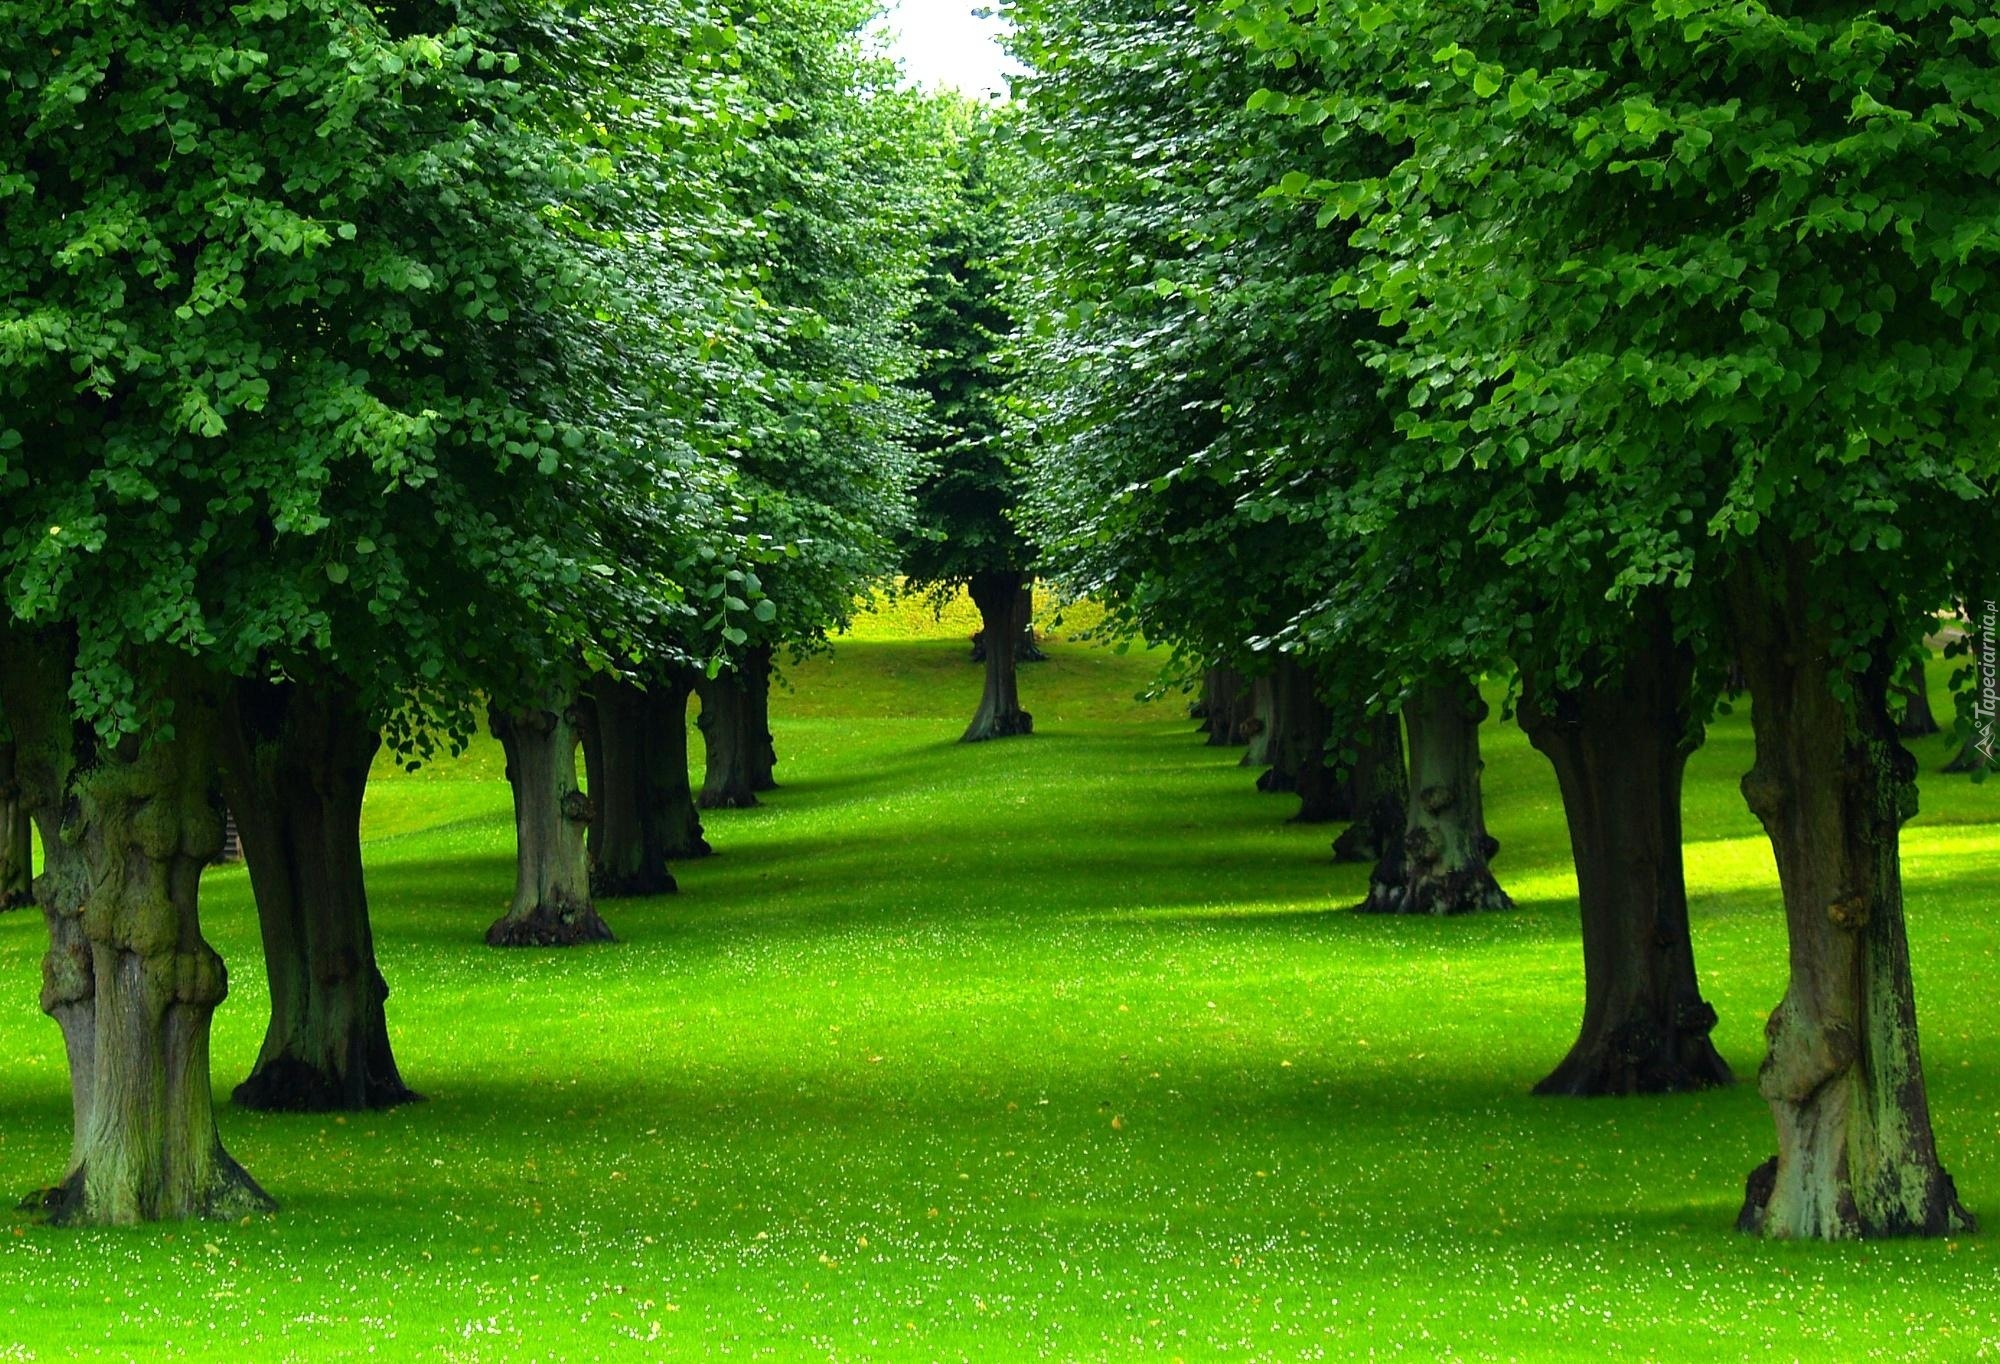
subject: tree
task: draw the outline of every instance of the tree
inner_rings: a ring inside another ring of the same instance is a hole
[[[1515,565],[1603,556],[1610,571],[1579,576],[1636,622],[1652,594],[1666,594],[1682,641],[1731,638],[1750,689],[1758,755],[1743,792],[1773,841],[1787,916],[1793,972],[1758,1083],[1776,1118],[1779,1155],[1751,1178],[1740,1224],[1763,1235],[1820,1238],[1955,1231],[1971,1225],[1935,1152],[1922,1076],[1898,868],[1897,829],[1914,807],[1913,765],[1896,741],[1885,698],[1895,662],[1914,649],[1934,604],[1990,554],[1996,515],[1996,311],[1980,285],[1999,246],[1979,229],[1994,205],[1995,130],[1976,106],[2000,62],[1949,7],[1909,3],[1794,15],[1723,4],[1615,6],[1569,3],[1460,13],[1414,3],[1379,7],[1362,22],[1334,5],[1304,19],[1260,5],[1246,27],[1257,42],[1313,60],[1326,89],[1284,107],[1396,147],[1386,174],[1297,182],[1366,254],[1349,284],[1359,304],[1399,330],[1380,360],[1414,409],[1402,426],[1435,472],[1487,471],[1523,519],[1542,497],[1567,511],[1511,525],[1505,504],[1477,524]],[[1575,647],[1602,648],[1616,638],[1595,606],[1554,617],[1578,683],[1592,680]]]
[[[1031,627],[1022,606],[1036,554],[1013,521],[1020,483],[1007,448],[1004,411],[1007,375],[999,354],[1010,331],[999,258],[1011,233],[994,162],[1004,156],[1000,117],[988,107],[952,96],[938,97],[954,182],[929,244],[929,260],[914,321],[925,359],[914,384],[929,402],[929,436],[920,444],[928,467],[915,493],[916,519],[902,546],[902,569],[909,586],[944,593],[967,588],[980,614],[985,683],[980,703],[962,738],[969,743],[1032,733],[1032,717],[1019,704],[1016,641]]]
[[[895,535],[907,521],[916,458],[910,446],[919,401],[904,385],[917,366],[908,323],[937,173],[933,123],[920,96],[899,89],[893,64],[870,54],[864,37],[875,12],[870,0],[731,0],[746,113],[759,129],[725,168],[722,194],[747,230],[718,260],[752,275],[765,316],[751,338],[750,380],[718,396],[715,420],[729,431],[745,514],[760,537],[783,550],[757,563],[743,582],[763,598],[721,632],[731,663],[703,679],[701,730],[709,752],[702,806],[749,806],[774,782],[775,757],[766,721],[770,672],[780,649],[811,652],[851,616],[858,594],[893,568]],[[753,597],[732,587],[729,600],[748,605]]]
[[[27,798],[49,852],[46,1008],[65,1031],[78,1130],[69,1168],[47,1206],[59,1220],[96,1223],[246,1211],[269,1201],[216,1142],[208,1095],[207,1022],[226,985],[221,963],[200,937],[195,888],[220,838],[217,755],[243,807],[277,1007],[251,1093],[313,1104],[400,1096],[381,1021],[381,980],[368,949],[355,817],[374,726],[412,757],[470,732],[481,687],[503,694],[594,645],[585,603],[611,594],[675,611],[660,575],[599,553],[640,496],[686,536],[714,530],[703,463],[656,413],[704,318],[669,315],[621,286],[637,274],[613,211],[622,184],[578,135],[573,75],[592,66],[603,29],[587,14],[502,37],[465,24],[436,35],[345,6],[241,5],[223,19],[5,6],[0,52],[13,77],[0,101],[0,390],[0,581],[14,622],[0,645],[0,680]],[[272,792],[306,772],[324,799]]]

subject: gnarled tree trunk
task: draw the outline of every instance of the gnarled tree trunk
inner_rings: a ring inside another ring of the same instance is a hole
[[[587,831],[592,818],[591,803],[578,788],[576,766],[581,717],[571,694],[550,695],[541,705],[489,713],[490,725],[505,750],[507,775],[513,793],[517,833],[517,886],[509,908],[485,933],[491,946],[567,946],[612,940],[612,932],[598,914],[591,896]]]
[[[593,895],[609,898],[675,893],[677,886],[668,866],[668,811],[656,788],[660,777],[655,773],[654,702],[635,684],[621,677],[601,675],[593,681],[584,746],[589,799],[594,817],[587,834],[593,872]]]
[[[1402,738],[1402,722],[1395,713],[1370,716],[1356,735],[1354,762],[1348,778],[1355,806],[1354,823],[1332,844],[1336,862],[1373,861],[1367,898],[1354,908],[1361,912],[1398,913],[1408,892],[1409,870],[1404,847],[1409,804],[1408,774]]]
[[[328,684],[239,679],[226,696],[220,732],[222,788],[233,811],[258,910],[272,1008],[266,1036],[252,1073],[232,1094],[236,1103],[253,1109],[294,1111],[382,1109],[418,1098],[403,1082],[392,1053],[384,1007],[389,991],[374,954],[360,843],[363,796],[380,738],[350,689]]]
[[[757,807],[755,780],[757,768],[756,749],[760,742],[750,688],[741,672],[732,670],[713,677],[703,676],[697,685],[702,704],[697,724],[703,738],[706,758],[704,783],[697,801],[701,809]]]
[[[1454,678],[1421,686],[1404,707],[1410,758],[1410,798],[1404,843],[1409,882],[1396,913],[1444,915],[1511,908],[1512,902],[1495,880],[1487,864],[1498,848],[1484,826],[1478,728],[1488,711],[1476,687],[1466,678]]]
[[[33,864],[32,819],[25,794],[16,775],[16,746],[12,741],[0,742],[0,912],[24,908],[33,903]]]
[[[199,1216],[235,1218],[276,1206],[223,1147],[214,1121],[209,1064],[210,1023],[227,987],[224,963],[200,935],[198,880],[221,845],[222,817],[215,768],[217,686],[177,657],[157,656],[133,661],[171,707],[171,738],[156,714],[137,733],[108,748],[73,718],[69,698],[73,645],[15,635],[0,644],[0,691],[16,736],[20,777],[43,840],[45,869],[37,889],[52,941],[44,966],[42,1005],[63,1031],[71,1074],[74,1136],[68,1171],[59,1185],[40,1196],[41,1207],[58,1223],[108,1225]]]
[[[1699,741],[1687,704],[1693,671],[1689,651],[1675,644],[1669,619],[1659,612],[1642,623],[1621,666],[1610,678],[1570,691],[1551,691],[1530,673],[1526,678],[1518,716],[1533,745],[1552,761],[1562,793],[1578,884],[1586,1003],[1578,1039],[1562,1063],[1534,1089],[1537,1094],[1589,1096],[1687,1091],[1727,1084],[1733,1077],[1709,1039],[1717,1016],[1700,994],[1692,949],[1682,857],[1681,794],[1686,760]]]
[[[1032,716],[1019,705],[1015,650],[987,647],[984,658],[985,680],[981,703],[960,741],[973,742],[1032,734]],[[983,636],[986,641],[1015,640],[1023,627],[1020,606],[1024,575],[1017,572],[983,572],[972,575],[968,590],[981,615]]]
[[[1741,787],[1773,845],[1786,913],[1790,969],[1789,987],[1766,1028],[1770,1048],[1758,1080],[1775,1118],[1779,1154],[1750,1177],[1738,1226],[1767,1236],[1824,1239],[1906,1234],[1943,1235],[1973,1227],[1936,1152],[1921,1061],[1900,881],[1899,828],[1916,808],[1915,762],[1897,740],[1886,697],[1890,666],[1885,656],[1864,674],[1842,677],[1850,696],[1837,695],[1833,634],[1808,586],[1813,569],[1803,548],[1790,546],[1741,565],[1729,583],[1729,602],[1749,684],[1757,758]]]

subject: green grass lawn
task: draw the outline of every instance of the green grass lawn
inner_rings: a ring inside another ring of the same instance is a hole
[[[1205,749],[1174,701],[1135,703],[1158,662],[1065,641],[1023,681],[1037,737],[972,748],[954,744],[979,686],[957,617],[935,627],[905,606],[871,619],[831,657],[797,667],[775,702],[784,787],[761,809],[712,817],[716,858],[680,869],[682,895],[604,906],[621,944],[573,952],[495,953],[478,942],[512,888],[510,804],[490,744],[456,764],[377,782],[368,812],[371,894],[400,1062],[429,1103],[350,1119],[222,1113],[226,1142],[284,1206],[274,1218],[110,1232],[51,1231],[19,1217],[0,1240],[0,1357],[973,1359],[1896,1358],[2000,1355],[2000,1243],[1989,1233],[1949,1243],[1769,1246],[1731,1231],[1744,1176],[1772,1150],[1769,1118],[1752,1085],[1685,1099],[1580,1102],[1527,1097],[1571,1041],[1582,1001],[1574,891],[1552,774],[1510,725],[1488,727],[1488,815],[1518,912],[1455,922],[1353,917],[1366,870],[1329,864],[1330,830],[1286,826],[1292,800],[1255,794],[1233,751]],[[1940,741],[1925,745],[1924,811],[1905,839],[1913,950],[1939,1140],[1967,1203],[2000,1227],[2000,787],[1935,777]],[[1688,867],[1700,964],[1729,1062],[1754,1075],[1764,1014],[1783,990],[1783,928],[1767,848],[1735,790],[1750,744],[1741,715],[1719,725],[1690,776]],[[21,913],[0,921],[0,1187],[24,1191],[59,1175],[70,1135],[58,1031],[35,1007],[42,926]],[[236,973],[213,1039],[218,1100],[246,1073],[261,1035],[265,995],[245,874],[224,868],[207,880],[205,927]]]

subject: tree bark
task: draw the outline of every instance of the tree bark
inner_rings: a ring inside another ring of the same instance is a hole
[[[1201,707],[1202,723],[1198,732],[1206,734],[1208,746],[1225,746],[1233,740],[1234,717],[1237,706],[1236,695],[1242,680],[1233,670],[1218,666],[1205,669]]]
[[[713,851],[705,836],[690,778],[687,720],[688,700],[695,687],[695,670],[675,668],[652,680],[647,696],[652,715],[647,731],[652,753],[649,768],[662,811],[665,855],[670,862],[708,857]]]
[[[698,683],[701,705],[698,726],[703,738],[706,757],[705,778],[698,800],[699,808],[751,808],[758,805],[754,782],[756,766],[753,750],[757,742],[750,689],[741,673],[733,670],[711,678],[704,675]]]
[[[960,740],[967,743],[1032,734],[1032,716],[1019,706],[1015,650],[987,647],[984,660],[985,681],[981,704]],[[1017,572],[982,572],[973,575],[968,589],[981,615],[983,636],[988,641],[1017,639],[1021,629],[1020,604],[1023,575]]]
[[[234,1218],[274,1208],[273,1201],[223,1148],[213,1116],[209,1062],[210,1019],[228,989],[223,962],[201,936],[198,918],[199,876],[221,845],[222,815],[214,766],[218,688],[176,656],[133,660],[171,710],[170,731],[156,714],[137,733],[107,748],[92,728],[75,722],[69,698],[74,646],[16,634],[0,646],[0,689],[16,738],[21,782],[42,837],[46,867],[37,888],[52,943],[44,962],[42,1006],[63,1031],[71,1075],[74,1135],[67,1175],[36,1200],[54,1222],[113,1225],[198,1216]]]
[[[1017,662],[1036,663],[1047,661],[1047,654],[1041,649],[1035,628],[1034,603],[1034,586],[1032,580],[1024,580],[1019,592],[1017,615],[1018,631],[1016,649]]]
[[[1929,700],[1925,665],[1922,659],[1911,659],[1895,689],[1902,706],[1897,726],[1899,736],[1905,738],[1923,738],[1939,735],[1942,731]]]
[[[592,816],[591,803],[578,788],[576,767],[581,717],[572,694],[549,695],[541,705],[490,713],[491,728],[505,750],[507,775],[514,798],[517,834],[517,884],[509,909],[485,934],[489,946],[567,946],[612,940],[612,933],[593,906],[587,832]]]
[[[347,687],[241,679],[227,693],[220,731],[222,788],[233,811],[257,906],[272,1007],[265,1040],[250,1076],[234,1090],[234,1102],[252,1109],[302,1112],[385,1108],[419,1098],[404,1084],[392,1053],[384,1008],[389,990],[374,953],[360,844],[363,796],[380,737]]]
[[[1242,724],[1243,743],[1248,746],[1238,765],[1245,767],[1263,768],[1271,765],[1271,746],[1274,732],[1273,697],[1273,680],[1267,672],[1251,679],[1248,688],[1247,715]]]
[[[1533,745],[1552,762],[1561,789],[1577,875],[1585,976],[1585,1004],[1579,1038],[1561,1064],[1534,1088],[1538,1095],[1592,1096],[1691,1091],[1728,1084],[1732,1074],[1709,1040],[1717,1015],[1700,994],[1692,949],[1682,855],[1681,796],[1686,761],[1700,740],[1688,709],[1693,657],[1673,639],[1671,622],[1661,612],[1643,621],[1622,664],[1610,678],[1570,691],[1553,691],[1527,674],[1518,716]]]
[[[1309,671],[1289,657],[1280,657],[1273,671],[1273,706],[1274,730],[1270,752],[1273,767],[1258,784],[1265,790],[1289,790],[1297,793],[1302,803],[1291,823],[1328,823],[1352,818],[1352,791],[1337,777],[1327,751],[1332,738],[1332,717],[1319,695],[1316,683]]]
[[[1409,805],[1408,775],[1402,738],[1402,721],[1393,713],[1370,716],[1357,735],[1355,759],[1349,778],[1356,810],[1355,822],[1332,844],[1336,862],[1373,861],[1367,898],[1354,908],[1359,912],[1398,913],[1408,893],[1409,869],[1404,845]]]
[[[1488,710],[1474,685],[1467,679],[1457,678],[1421,686],[1403,709],[1409,739],[1410,797],[1404,843],[1408,867],[1408,889],[1395,909],[1396,913],[1445,915],[1512,908],[1512,902],[1493,878],[1488,864],[1498,847],[1484,826],[1478,729]]]
[[[778,762],[770,719],[770,696],[772,685],[775,650],[767,645],[754,647],[746,651],[744,675],[747,687],[747,758],[750,769],[749,781],[753,792],[767,792],[778,788],[774,770]]]
[[[16,773],[16,744],[8,741],[0,744],[0,912],[24,908],[33,903],[33,860],[32,819],[25,794]]]
[[[653,725],[657,706],[637,684],[620,677],[602,675],[594,679],[584,747],[589,799],[594,816],[589,828],[593,895],[604,898],[674,894],[678,887],[668,867],[669,814],[660,785]],[[680,783],[686,784],[684,753]]]
[[[1891,668],[1885,652],[1864,674],[1842,677],[1850,696],[1837,695],[1833,631],[1816,609],[1809,556],[1801,547],[1788,546],[1742,563],[1729,582],[1729,609],[1743,648],[1757,758],[1741,787],[1774,849],[1787,920],[1790,974],[1787,990],[1766,1028],[1770,1048],[1758,1081],[1775,1117],[1779,1153],[1748,1180],[1739,1227],[1771,1237],[1825,1239],[1969,1231],[1973,1225],[1936,1153],[1921,1062],[1900,880],[1899,828],[1916,809],[1915,762],[1898,742],[1886,699]]]

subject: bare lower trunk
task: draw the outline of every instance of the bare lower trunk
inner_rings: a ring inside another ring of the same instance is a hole
[[[392,1054],[384,1010],[389,991],[374,954],[360,843],[363,796],[380,737],[348,690],[286,682],[238,680],[223,705],[220,747],[223,787],[235,818],[257,904],[272,1011],[253,1073],[233,1092],[236,1103],[254,1109],[295,1111],[360,1110],[388,1107],[418,1098],[403,1082]]]
[[[648,764],[662,813],[665,854],[670,861],[687,860],[708,856],[713,851],[706,838],[689,777],[688,702],[695,685],[693,670],[673,669],[655,680],[647,693],[651,716],[647,730],[653,756]]]
[[[773,681],[774,651],[770,646],[759,646],[746,651],[744,663],[748,727],[746,755],[751,789],[760,793],[778,789],[774,771],[778,762],[770,719],[770,695]]]
[[[11,742],[0,743],[0,912],[29,907],[33,902],[32,880],[33,870],[32,819],[25,794],[16,775],[16,746]]]
[[[1899,736],[1905,738],[1924,738],[1941,734],[1941,727],[1930,704],[1925,664],[1922,659],[1913,659],[1907,666],[1895,688],[1896,698],[1900,705],[1900,715],[1897,726]]]
[[[974,742],[1032,734],[1032,718],[1019,704],[1015,650],[988,647],[984,656],[985,684],[980,705],[961,742]],[[1020,596],[1024,575],[1011,572],[989,572],[972,575],[970,593],[981,614],[983,636],[988,641],[1016,639],[1021,629]]]
[[[1404,846],[1410,794],[1400,718],[1392,713],[1368,717],[1355,739],[1355,759],[1349,778],[1356,811],[1354,822],[1333,844],[1336,862],[1373,861],[1368,896],[1356,909],[1361,912],[1398,913],[1408,893],[1409,870]]]
[[[1206,734],[1209,746],[1225,746],[1233,742],[1236,725],[1237,695],[1243,680],[1232,669],[1218,666],[1207,669],[1204,674],[1200,732]]]
[[[1475,686],[1467,679],[1456,678],[1421,686],[1403,709],[1409,738],[1410,798],[1405,838],[1409,883],[1397,913],[1444,915],[1511,908],[1512,902],[1493,878],[1488,863],[1498,847],[1484,826],[1478,729],[1487,709]]]
[[[700,808],[752,808],[759,804],[755,791],[753,751],[757,738],[749,689],[741,673],[730,671],[711,678],[704,676],[698,684],[702,704],[698,724],[703,738],[706,758],[704,783],[698,799]]]
[[[1553,764],[1561,788],[1577,877],[1585,975],[1585,1004],[1579,1038],[1561,1064],[1535,1088],[1537,1094],[1587,1096],[1690,1091],[1730,1083],[1731,1073],[1708,1039],[1717,1017],[1700,993],[1692,950],[1682,857],[1681,794],[1686,759],[1699,741],[1686,707],[1693,673],[1691,656],[1675,642],[1664,613],[1646,620],[1620,670],[1610,678],[1573,691],[1553,692],[1527,676],[1518,716],[1531,741]]]
[[[542,705],[490,713],[490,724],[506,753],[507,773],[514,799],[517,834],[517,884],[508,912],[487,929],[486,942],[493,946],[565,946],[613,940],[611,932],[595,909],[591,894],[587,832],[591,819],[591,803],[578,788],[576,766],[580,718],[572,695],[551,695]]]
[[[1274,725],[1274,699],[1272,678],[1268,673],[1252,678],[1248,688],[1248,714],[1242,725],[1243,742],[1248,746],[1238,765],[1251,768],[1270,767]]]
[[[61,1183],[38,1200],[56,1222],[102,1226],[198,1216],[233,1218],[273,1208],[273,1202],[221,1145],[212,1109],[209,1055],[210,1018],[227,991],[223,962],[201,936],[197,911],[199,876],[221,846],[222,816],[215,775],[216,687],[175,656],[135,660],[139,672],[171,705],[171,738],[156,718],[111,749],[102,746],[93,730],[73,722],[69,699],[72,647],[14,635],[0,646],[0,688],[18,741],[21,779],[42,836],[46,862],[37,897],[49,926],[51,946],[44,963],[43,1008],[61,1026],[70,1065],[75,1128],[69,1167]]]
[[[1041,649],[1035,626],[1034,601],[1034,587],[1032,581],[1024,581],[1018,596],[1017,613],[1016,662],[1035,663],[1047,661],[1047,654]]]
[[[669,894],[678,889],[668,867],[667,811],[659,799],[653,767],[655,745],[651,731],[655,708],[650,697],[631,681],[604,674],[592,684],[592,705],[584,750],[593,818],[588,838],[592,859],[594,896],[609,898]]]
[[[1916,808],[1915,763],[1896,738],[1886,698],[1890,667],[1885,656],[1864,674],[1837,677],[1834,632],[1816,608],[1807,552],[1788,546],[1741,566],[1730,582],[1730,605],[1751,692],[1757,761],[1742,783],[1746,801],[1767,830],[1775,855],[1788,925],[1790,977],[1786,993],[1767,1025],[1769,1050],[1758,1080],[1775,1118],[1779,1154],[1750,1177],[1739,1226],[1771,1237],[1827,1239],[1968,1231],[1973,1225],[1936,1153],[1921,1062],[1900,882],[1899,829]]]
[[[1353,812],[1350,788],[1338,779],[1327,750],[1332,739],[1332,718],[1309,671],[1286,656],[1277,662],[1273,672],[1274,728],[1270,754],[1273,766],[1259,788],[1268,790],[1283,789],[1297,792],[1301,803],[1292,823],[1323,823],[1349,819]]]

